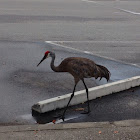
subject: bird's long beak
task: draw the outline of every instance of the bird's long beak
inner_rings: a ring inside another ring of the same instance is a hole
[[[37,66],[37,67],[47,58],[45,54],[44,56]]]

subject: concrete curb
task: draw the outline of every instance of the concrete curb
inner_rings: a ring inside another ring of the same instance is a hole
[[[140,120],[125,120],[123,121],[107,122],[92,122],[76,123],[59,124],[49,124],[41,125],[37,124],[33,125],[24,125],[8,126],[1,126],[0,129],[0,133],[15,132],[33,131],[37,131],[54,130],[63,130],[74,129],[78,129],[95,128],[102,128],[119,127],[136,127],[140,126]]]
[[[140,76],[136,76],[136,77],[129,78],[124,80],[119,80],[121,81],[114,82],[99,86],[91,88],[89,88],[89,98],[90,100],[95,99],[98,97],[100,97],[114,93],[115,93],[129,89],[132,87],[135,87],[140,85]],[[68,94],[53,98],[38,102],[38,103],[32,106],[32,109],[40,113],[43,113],[58,109],[63,108],[66,106],[71,95],[71,94],[72,93]],[[86,93],[85,90],[80,91],[76,92],[75,91],[75,95],[72,100],[70,104],[70,105],[74,105],[82,103],[86,101],[87,101]]]

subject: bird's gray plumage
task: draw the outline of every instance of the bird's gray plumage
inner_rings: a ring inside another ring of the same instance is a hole
[[[74,95],[75,89],[77,84],[81,79],[85,87],[87,95],[88,106],[88,110],[87,113],[91,112],[90,111],[89,103],[88,90],[88,89],[84,81],[84,78],[88,78],[95,77],[95,79],[99,78],[102,79],[103,77],[106,78],[107,82],[110,78],[110,73],[108,69],[104,66],[97,64],[93,61],[89,59],[81,57],[70,57],[63,60],[60,64],[61,65],[56,66],[54,65],[55,57],[55,53],[48,51],[47,51],[44,56],[43,58],[37,66],[45,59],[49,57],[53,58],[50,65],[53,71],[58,72],[67,72],[71,74],[74,78],[75,82],[75,86],[74,87],[73,92],[67,105],[62,116],[63,121],[64,120],[64,116],[70,102]]]
[[[80,80],[84,78],[88,78],[95,77],[95,79],[96,79],[100,77],[100,79],[104,77],[104,78],[108,79],[106,80],[108,81],[110,77],[110,73],[108,69],[105,67],[101,65],[97,64],[93,61],[89,59],[80,57],[70,57],[65,59],[64,59],[57,68],[56,66],[55,68],[54,63],[54,59],[52,59],[53,64],[52,62],[51,65],[52,69],[57,72],[69,72],[75,79]],[[53,58],[55,58],[54,56]]]

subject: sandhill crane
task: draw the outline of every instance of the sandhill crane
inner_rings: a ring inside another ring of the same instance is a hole
[[[42,59],[37,66],[39,66],[40,63],[47,58],[50,57],[52,58],[52,60],[50,64],[52,70],[56,72],[67,72],[71,74],[74,78],[75,83],[73,91],[69,100],[66,107],[65,107],[64,111],[62,115],[62,119],[64,122],[64,119],[65,113],[68,107],[70,102],[72,99],[73,98],[76,86],[81,79],[85,87],[87,96],[88,110],[88,111],[84,113],[89,113],[90,111],[89,100],[88,93],[88,89],[84,81],[84,78],[88,78],[95,77],[96,80],[99,76],[101,81],[102,77],[106,78],[107,82],[110,78],[110,74],[109,70],[105,67],[101,65],[96,64],[95,62],[89,59],[80,57],[70,57],[65,59],[61,62],[59,66],[54,66],[55,54],[55,53],[50,51],[46,51],[43,58]]]

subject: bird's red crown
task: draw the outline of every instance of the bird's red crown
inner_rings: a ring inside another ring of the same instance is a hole
[[[45,55],[49,55],[47,54],[50,53],[50,51],[46,51],[45,54]]]

